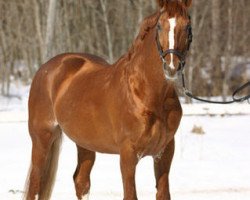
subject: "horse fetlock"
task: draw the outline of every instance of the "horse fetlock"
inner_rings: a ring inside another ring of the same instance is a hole
[[[78,200],[89,200],[89,193],[88,193],[84,195]]]

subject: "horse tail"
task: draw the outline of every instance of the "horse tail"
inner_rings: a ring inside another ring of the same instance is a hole
[[[59,156],[62,139],[62,134],[60,133],[55,140],[52,145],[49,153],[48,162],[47,160],[44,176],[44,186],[40,192],[40,195],[41,199],[50,199],[51,194],[53,189],[56,176],[56,172],[57,172]]]
[[[49,151],[47,160],[45,164],[45,170],[43,174],[42,182],[42,186],[40,191],[39,194],[39,200],[46,200],[50,199],[54,185],[58,166],[59,155],[60,153],[60,149],[62,141],[62,135],[61,130],[60,132],[54,140]],[[31,164],[28,175],[26,181],[23,199],[27,199],[29,197],[27,197],[29,189],[30,176],[32,165],[33,164]]]

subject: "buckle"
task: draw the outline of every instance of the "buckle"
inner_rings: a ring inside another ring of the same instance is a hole
[[[167,63],[164,57],[161,55],[160,57],[164,65],[165,64]]]

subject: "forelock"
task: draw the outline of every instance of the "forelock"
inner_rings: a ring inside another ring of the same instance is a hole
[[[188,15],[186,7],[180,2],[178,1],[171,1],[164,5],[164,8],[163,6],[162,10],[167,12],[170,18],[177,16],[186,16]]]

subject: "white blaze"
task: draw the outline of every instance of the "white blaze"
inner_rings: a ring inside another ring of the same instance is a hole
[[[174,18],[170,18],[169,21],[170,26],[169,35],[169,49],[174,49],[175,42],[174,33],[175,28],[176,24],[176,19]],[[171,60],[170,58],[170,63],[169,67],[173,69],[174,69],[173,56],[172,52],[170,55]]]

